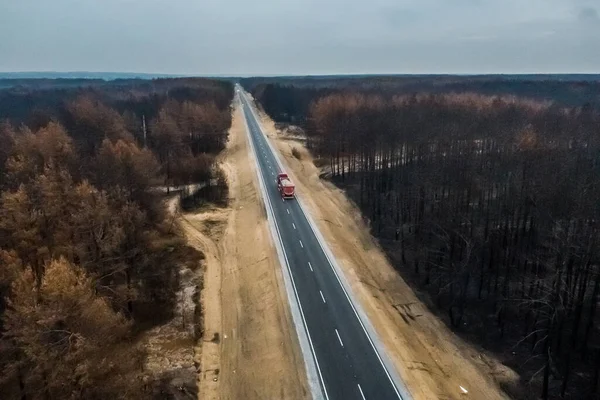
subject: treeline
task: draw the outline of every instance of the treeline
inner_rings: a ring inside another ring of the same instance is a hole
[[[445,312],[450,326],[477,338],[487,347],[517,355],[506,360],[523,373],[524,378],[540,384],[542,397],[598,398],[600,363],[598,302],[600,298],[600,158],[600,113],[590,107],[570,109],[509,98],[488,97],[472,94],[399,96],[386,101],[381,96],[346,95],[329,96],[318,100],[311,106],[308,133],[312,137],[316,152],[330,161],[330,170],[334,180],[356,201],[397,268],[428,292],[433,303]]]
[[[230,103],[233,96],[233,86],[230,82],[191,78],[139,80],[118,80],[100,84],[94,80],[90,81],[90,85],[76,88],[65,88],[37,89],[33,87],[17,87],[0,91],[0,118],[6,118],[15,126],[23,124],[35,131],[53,121],[65,127],[85,157],[95,154],[104,138],[123,138],[153,151],[159,160],[165,185],[178,185],[208,179],[213,171],[213,156],[224,148],[227,138],[227,131],[231,123]]]
[[[145,115],[148,120],[156,117],[162,105],[169,99],[180,102],[189,101],[197,103],[214,102],[220,110],[228,108],[233,94],[233,87],[231,82],[200,78],[186,78],[162,79],[151,80],[135,79],[119,79],[108,81],[93,79],[48,79],[4,80],[6,86],[10,82],[19,82],[18,85],[8,87],[0,90],[0,119],[10,119],[14,124],[29,123],[36,114],[57,116],[67,103],[86,95],[92,96],[121,113],[129,111],[139,116]]]
[[[553,101],[560,105],[577,107],[589,104],[597,108],[600,107],[600,77],[596,75],[553,75],[541,76],[519,75],[493,75],[471,76],[434,75],[424,76],[366,76],[332,77],[246,78],[240,81],[250,91],[268,113],[278,122],[289,122],[304,126],[310,105],[314,100],[329,94],[360,93],[367,95],[381,95],[388,100],[397,95],[411,95],[415,93],[445,94],[471,92],[489,95],[517,96],[542,101]]]
[[[252,88],[252,95],[261,105],[265,111],[276,121],[291,123],[302,126],[306,125],[306,120],[311,102],[316,99],[335,92],[331,89],[320,89],[311,87],[301,88],[290,86],[286,86],[275,84],[258,84]]]
[[[49,113],[46,119],[30,116],[29,126],[3,122],[0,126],[0,390],[3,399],[133,399],[148,398],[153,382],[143,374],[144,349],[134,344],[138,333],[172,317],[176,304],[181,264],[196,265],[203,255],[187,247],[171,217],[165,211],[159,189],[166,183],[199,181],[213,173],[212,157],[224,146],[228,107],[220,107],[218,101],[175,100],[164,93],[165,102],[157,105],[156,116],[148,119],[146,130],[138,131],[139,110],[131,109],[120,112],[86,89],[82,95],[61,105],[56,114]],[[166,157],[164,151],[184,154],[185,163],[193,160],[189,171],[174,173],[173,163],[179,166],[182,161]],[[203,88],[192,83],[179,91],[196,100],[207,95],[193,92]],[[131,99],[138,96],[133,88],[121,88],[110,96]],[[4,116],[12,110],[4,108],[0,111]]]

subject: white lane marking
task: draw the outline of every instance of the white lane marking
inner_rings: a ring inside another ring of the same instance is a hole
[[[322,292],[323,291],[319,291],[320,293],[320,295],[322,299],[323,303],[326,303],[326,301]]]
[[[287,208],[287,213],[290,214],[289,208],[288,210]]]
[[[295,229],[296,231],[296,227],[294,223],[292,223],[294,231]]]
[[[304,248],[303,244],[301,240],[299,240],[301,247]]]
[[[313,270],[312,266],[310,262],[308,262],[308,265],[311,271],[313,271]]]
[[[271,172],[272,176],[274,176],[274,174],[275,173]]]
[[[366,400],[366,398],[364,394],[360,385],[361,384],[357,384],[359,390],[363,400]]]
[[[344,347],[344,345],[339,334],[338,330],[336,328],[335,331],[341,346]]]
[[[301,321],[308,340],[309,347],[312,354],[320,382],[320,387],[324,394],[326,400],[329,400],[327,389],[324,381],[318,360],[306,321],[302,306],[291,270],[289,262],[275,215],[266,187],[262,174],[257,171],[263,199],[266,199],[270,213],[272,223],[271,228],[274,228],[275,234],[271,230],[274,241],[279,243],[278,250],[280,261],[282,253],[284,259],[286,268],[288,272],[289,281],[292,287],[296,303],[300,312]],[[246,132],[249,136],[251,132],[248,123],[247,114],[244,119],[246,127]],[[254,145],[254,141],[250,140],[251,149],[256,157],[258,153]],[[294,324],[297,321],[296,314],[292,312],[294,319]],[[311,369],[307,365],[308,374],[311,375]],[[309,385],[313,388],[312,384],[313,380],[311,378]],[[297,336],[302,336],[300,332]]]

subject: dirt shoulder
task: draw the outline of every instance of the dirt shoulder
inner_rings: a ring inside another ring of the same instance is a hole
[[[271,242],[265,213],[260,199],[253,158],[249,157],[242,112],[236,107],[227,148],[219,160],[228,178],[230,203],[227,208],[204,209],[199,212],[182,215],[182,225],[190,244],[203,251],[206,257],[204,288],[200,297],[204,312],[204,334],[196,350],[196,361],[199,365],[199,399],[301,399],[309,397],[304,365],[289,308],[276,252]]]
[[[300,142],[278,132],[272,120],[261,112],[262,125],[271,141],[280,152],[299,193],[319,227],[345,274],[353,290],[385,346],[398,371],[415,399],[504,399],[509,397],[499,388],[499,383],[517,379],[516,374],[480,351],[467,344],[454,334],[420,302],[413,291],[393,268],[360,216],[360,211],[347,198],[343,192],[330,183],[319,179],[320,170],[314,165],[311,155]],[[299,158],[291,154],[293,148],[297,149]]]

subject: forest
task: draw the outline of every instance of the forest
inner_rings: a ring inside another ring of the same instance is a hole
[[[234,87],[228,82],[186,78],[182,79],[128,80],[70,87],[47,85],[16,86],[0,91],[0,276],[0,391],[2,399],[133,399],[150,398],[155,382],[144,373],[145,349],[137,344],[137,339],[144,331],[169,319],[173,315],[179,283],[178,268],[182,265],[198,266],[203,254],[186,245],[177,224],[163,205],[164,188],[191,183],[210,183],[221,176],[214,157],[224,148],[231,119],[230,105]]]
[[[516,96],[541,101],[553,101],[560,105],[572,107],[582,106],[588,103],[600,105],[600,75],[489,75],[467,76],[439,75],[415,76],[354,76],[340,77],[333,76],[253,78],[245,78],[240,80],[272,117],[281,122],[290,122],[301,126],[305,125],[311,101],[328,94],[359,92],[365,94],[379,95],[389,99],[398,95],[409,95],[415,93],[445,94],[471,92],[493,96]]]
[[[586,102],[569,108],[559,99],[544,101],[504,95],[491,96],[473,91],[458,93],[403,93],[364,91],[353,86],[311,87],[267,83],[254,86],[254,96],[277,122],[290,122],[289,116],[294,114],[305,130],[308,143],[324,173],[354,201],[397,270],[456,333],[496,354],[500,360],[521,374],[521,388],[507,388],[515,398],[569,399],[596,399],[600,397],[600,314],[598,307],[600,295],[600,109]],[[278,108],[277,95],[286,95],[289,110]],[[595,96],[600,94],[596,83],[576,83],[596,90]]]

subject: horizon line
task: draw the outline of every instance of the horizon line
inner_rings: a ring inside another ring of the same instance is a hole
[[[318,77],[339,76],[343,77],[360,76],[488,76],[521,75],[541,76],[550,75],[600,75],[600,72],[434,72],[412,73],[395,72],[377,73],[317,73],[259,74],[199,74],[177,73],[143,72],[98,71],[72,70],[73,71],[32,70],[27,71],[0,71],[0,76],[5,75],[66,75],[70,74],[77,75],[137,75],[163,77],[180,77],[217,78],[266,78],[289,77]]]

